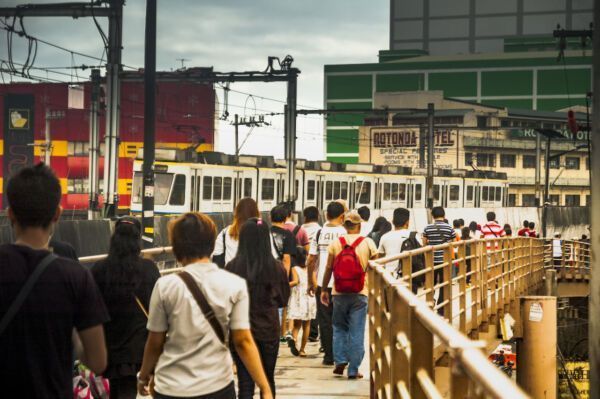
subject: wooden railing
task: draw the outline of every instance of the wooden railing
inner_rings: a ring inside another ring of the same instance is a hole
[[[542,240],[527,238],[498,238],[500,239],[460,241],[433,247],[429,246],[412,251],[370,262],[369,275],[369,320],[371,376],[371,398],[441,398],[440,386],[448,386],[449,397],[462,398],[488,396],[498,398],[526,398],[525,394],[487,359],[483,351],[485,344],[477,340],[480,331],[484,331],[506,312],[515,307],[518,296],[533,292],[542,286],[544,267],[544,246]],[[451,369],[449,381],[436,381],[434,367],[441,362]],[[425,269],[418,271],[412,269],[412,259],[424,255]],[[443,254],[443,263],[433,265],[436,250]],[[425,275],[424,287],[413,287],[414,280]],[[401,277],[393,276],[397,261],[400,265]],[[441,291],[444,300],[433,301]],[[436,273],[440,279],[435,281]]]
[[[553,268],[557,270],[557,280],[563,280],[580,279],[589,277],[591,260],[591,248],[590,243],[586,241],[554,239],[546,239],[544,247],[545,251],[544,255],[545,263],[547,268]]]

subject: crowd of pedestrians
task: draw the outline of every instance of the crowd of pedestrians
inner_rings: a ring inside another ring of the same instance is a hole
[[[276,396],[275,370],[281,344],[286,345],[294,356],[307,357],[307,343],[319,341],[323,365],[330,366],[333,374],[351,379],[364,378],[359,370],[365,354],[365,330],[368,308],[368,283],[366,272],[370,260],[394,255],[426,245],[437,245],[461,239],[503,237],[510,234],[510,226],[499,224],[494,212],[487,212],[485,224],[457,219],[450,226],[442,206],[431,209],[432,222],[419,233],[412,227],[409,209],[395,208],[391,222],[380,216],[372,223],[368,207],[348,211],[345,201],[330,202],[325,209],[325,224],[320,225],[320,210],[310,206],[302,212],[303,225],[294,223],[291,204],[281,203],[270,210],[270,220],[263,220],[255,200],[246,197],[236,205],[232,223],[219,232],[210,217],[193,211],[171,220],[168,230],[173,253],[182,271],[161,277],[156,264],[141,257],[142,228],[138,219],[127,216],[116,221],[107,258],[86,269],[78,263],[74,252],[52,240],[54,226],[61,216],[61,185],[50,169],[42,164],[19,171],[7,184],[8,216],[14,228],[15,243],[0,246],[0,383],[6,392],[21,392],[21,397],[51,398],[72,396],[73,355],[92,371],[109,379],[112,398],[130,398],[151,393],[156,398],[252,398],[257,387],[263,399]],[[517,235],[536,237],[534,222],[524,222]],[[434,267],[444,262],[444,251],[436,250],[433,255]],[[423,257],[413,257],[413,270],[424,267]],[[398,261],[385,265],[402,275]],[[442,268],[434,272],[435,283],[442,282]],[[413,281],[415,293],[423,279]],[[237,372],[237,394],[233,373]]]

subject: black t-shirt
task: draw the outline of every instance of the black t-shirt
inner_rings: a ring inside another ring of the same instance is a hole
[[[271,229],[275,251],[278,255],[278,260],[282,260],[284,254],[294,255],[296,251],[296,241],[294,235],[289,231],[285,229],[281,228],[277,226],[272,226]]]
[[[64,258],[58,258],[51,263],[41,275],[27,298],[0,338],[0,390],[5,394],[12,393],[21,398],[72,398],[72,378],[73,356],[72,333],[73,327],[80,331],[102,324],[108,320],[108,314],[98,289],[90,272],[77,262]],[[4,315],[35,268],[49,252],[45,250],[36,250],[20,245],[7,244],[0,246],[0,317]]]
[[[250,313],[251,331],[254,339],[258,341],[269,342],[278,340],[280,336],[279,308],[287,306],[290,294],[290,289],[287,274],[280,262],[276,262],[269,270],[263,270],[263,276],[258,283],[247,282],[250,299]],[[248,276],[247,266],[244,261],[240,261],[236,258],[226,265],[227,270],[247,280]]]
[[[78,261],[78,257],[76,252],[73,246],[66,242],[60,241],[54,239],[50,239],[49,246],[50,251],[59,256]]]
[[[92,267],[92,274],[102,294],[109,312],[111,320],[104,325],[108,354],[108,366],[106,375],[111,378],[117,376],[119,365],[140,365],[142,361],[144,348],[147,336],[147,331],[146,327],[147,321],[146,317],[135,300],[136,295],[142,303],[148,313],[150,299],[153,288],[160,275],[158,268],[151,260],[143,259],[138,268],[139,283],[136,290],[128,296],[111,299],[107,297],[107,264],[104,260],[97,263]]]

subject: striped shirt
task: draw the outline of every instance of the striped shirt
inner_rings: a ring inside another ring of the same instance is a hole
[[[491,239],[498,238],[506,236],[506,234],[502,226],[495,222],[496,221],[491,221],[481,227],[481,238],[487,239]],[[486,246],[488,250],[491,248],[491,243],[487,241]],[[498,249],[500,247],[497,241],[494,248]]]
[[[452,227],[448,224],[440,220],[441,221],[436,221],[432,224],[426,226],[423,232],[423,237],[428,240],[428,245],[438,245],[446,243],[452,241],[456,239],[456,233]],[[434,253],[434,264],[440,264],[444,261],[443,257],[444,251],[442,250],[435,250]]]

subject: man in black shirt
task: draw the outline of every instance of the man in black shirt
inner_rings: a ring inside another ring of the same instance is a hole
[[[72,398],[72,374],[74,341],[82,348],[77,357],[95,373],[102,373],[106,365],[106,351],[102,324],[109,319],[97,287],[89,271],[75,261],[61,257],[53,259],[50,263],[42,262],[49,254],[48,245],[53,226],[58,220],[62,211],[60,207],[61,192],[60,183],[52,171],[42,163],[36,166],[22,169],[8,182],[6,193],[8,204],[8,215],[14,231],[15,243],[0,246],[0,388],[4,394],[21,398]],[[43,270],[12,318],[6,318],[7,312],[35,270],[44,263],[48,266]]]
[[[290,273],[291,263],[291,256],[295,255],[296,249],[296,240],[293,234],[285,228],[285,223],[287,218],[288,212],[287,208],[282,205],[276,205],[271,211],[271,233],[273,240],[274,257],[282,262],[288,274]]]

